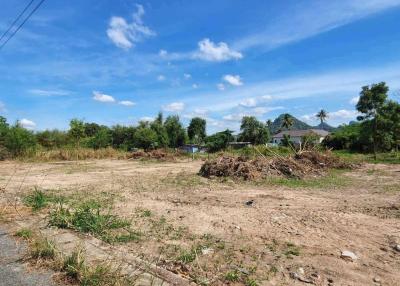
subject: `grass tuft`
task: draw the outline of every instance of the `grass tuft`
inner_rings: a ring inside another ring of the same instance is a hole
[[[30,255],[32,259],[54,259],[56,255],[56,250],[54,242],[42,237],[39,237],[32,242],[30,250]]]
[[[114,215],[110,214],[110,209],[104,210],[103,206],[98,201],[90,200],[79,205],[75,208],[69,209],[60,204],[59,207],[54,210],[50,213],[50,219],[49,224],[56,227],[73,229],[80,232],[89,233],[109,243],[120,242],[139,241],[141,236],[139,232],[134,231],[130,229],[131,223],[127,220]]]
[[[33,234],[32,230],[25,228],[23,228],[19,230],[15,233],[15,236],[28,240],[28,239],[32,238]]]

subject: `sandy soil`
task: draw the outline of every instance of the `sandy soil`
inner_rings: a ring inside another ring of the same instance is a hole
[[[5,186],[0,201],[3,205],[21,198],[35,187],[67,195],[80,195],[84,198],[111,195],[115,197],[114,213],[132,219],[133,226],[144,234],[139,242],[126,243],[119,246],[191,279],[199,284],[222,285],[302,285],[309,282],[318,285],[400,285],[400,254],[393,247],[400,242],[400,165],[365,165],[359,169],[335,175],[338,184],[318,184],[308,187],[289,187],[284,184],[250,183],[204,179],[196,175],[202,162],[154,163],[109,160],[79,162],[33,163],[0,162],[0,186]],[[358,257],[355,261],[348,261],[340,257],[345,249],[352,252]],[[185,255],[194,254],[194,259],[181,259]]]

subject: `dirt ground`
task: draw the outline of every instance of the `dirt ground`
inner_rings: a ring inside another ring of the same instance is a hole
[[[142,233],[141,240],[118,245],[127,251],[190,279],[200,285],[302,285],[306,283],[318,285],[400,285],[400,253],[394,249],[400,242],[400,165],[369,164],[355,170],[334,173],[329,180],[319,179],[307,184],[282,181],[250,183],[238,181],[203,178],[197,175],[202,161],[168,162],[141,162],[126,160],[99,160],[95,161],[40,163],[0,162],[0,187],[3,187],[0,200],[1,205],[20,204],[23,197],[36,188],[82,199],[112,197],[114,204],[113,213],[131,219],[134,228]],[[346,250],[354,253],[358,259],[351,261],[341,258],[341,252]]]

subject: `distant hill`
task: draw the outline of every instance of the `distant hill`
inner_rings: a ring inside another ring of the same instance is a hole
[[[329,132],[332,132],[336,130],[338,128],[333,127],[328,124],[324,122],[322,125],[320,122],[320,124],[312,128],[316,129],[320,129],[325,130]]]
[[[331,132],[335,130],[335,128],[331,126],[326,123],[320,124],[316,126],[312,126],[298,119],[291,115],[290,115],[292,118],[294,122],[290,129],[293,130],[297,130],[318,129],[322,129]],[[288,130],[284,128],[281,128],[285,114],[281,114],[273,121],[269,129],[270,129],[271,134],[275,134],[281,131]]]

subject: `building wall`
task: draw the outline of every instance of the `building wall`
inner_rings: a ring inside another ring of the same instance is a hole
[[[302,141],[302,137],[290,137],[290,141],[296,144],[300,144]],[[273,138],[272,144],[273,143],[280,144],[283,138]],[[319,137],[318,143],[321,143],[323,141],[324,137]]]

